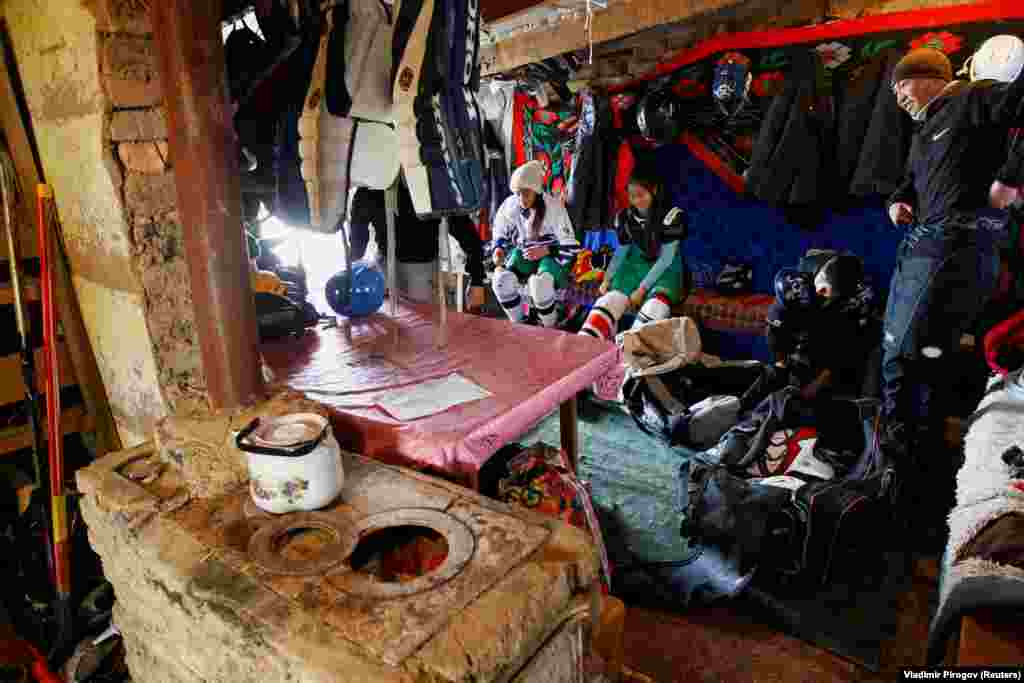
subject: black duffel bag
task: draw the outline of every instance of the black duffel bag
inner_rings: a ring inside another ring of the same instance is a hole
[[[757,568],[759,574],[771,574],[800,587],[819,586],[828,581],[837,565],[836,557],[882,550],[886,544],[879,538],[880,522],[891,514],[892,465],[879,448],[877,436],[877,401],[836,399],[814,402],[802,401],[795,389],[789,388],[773,393],[749,418],[728,432],[715,447],[701,453],[681,468],[681,481],[687,488],[687,509],[681,532],[694,542],[715,545],[732,556],[738,555],[742,572]],[[800,474],[787,476],[788,487],[766,484],[749,473],[749,467],[765,456],[769,439],[778,430],[814,426],[818,433],[813,456],[833,466],[835,477],[826,481]]]
[[[628,377],[623,386],[623,394],[628,411],[641,430],[671,446],[708,447],[709,443],[693,443],[691,436],[691,421],[694,417],[693,406],[712,397],[743,396],[764,374],[766,366],[756,361],[739,363],[728,363],[718,366],[706,366],[700,363],[692,363],[661,374]],[[724,424],[722,431],[726,431],[732,424]]]

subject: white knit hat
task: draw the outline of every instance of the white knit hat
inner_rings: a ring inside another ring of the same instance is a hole
[[[539,160],[533,160],[519,167],[513,172],[510,183],[511,192],[518,192],[523,189],[529,189],[540,194],[543,192],[543,181],[546,174],[546,168],[543,162]]]

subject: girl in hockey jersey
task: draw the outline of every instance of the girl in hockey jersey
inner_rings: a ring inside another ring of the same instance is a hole
[[[567,211],[559,200],[543,192],[544,162],[535,160],[521,166],[513,173],[510,184],[513,194],[502,203],[493,222],[493,258],[497,268],[492,279],[492,288],[500,304],[512,322],[521,322],[523,315],[519,285],[526,283],[532,308],[536,309],[541,325],[552,328],[557,322],[556,293],[569,283],[570,267],[579,248]]]
[[[686,295],[688,277],[682,255],[681,244],[687,233],[687,219],[681,209],[672,205],[654,169],[638,166],[631,176],[628,187],[630,206],[616,217],[615,225],[620,246],[606,271],[600,290],[601,296],[594,304],[580,333],[610,340],[617,335],[619,321],[629,308],[638,310],[633,327],[670,317],[671,306],[681,302]]]

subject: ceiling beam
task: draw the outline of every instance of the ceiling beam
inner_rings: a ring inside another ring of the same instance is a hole
[[[506,17],[518,14],[539,4],[537,0],[483,0],[480,4],[480,11],[481,21],[485,23],[491,23]]]
[[[567,17],[551,28],[521,34],[481,50],[481,68],[484,75],[503,73],[524,65],[572,51],[586,48],[590,43],[596,44],[620,38],[664,24],[681,22],[708,13],[744,4],[744,0],[634,0],[610,4],[609,8],[593,13],[591,36],[587,35],[585,18]]]

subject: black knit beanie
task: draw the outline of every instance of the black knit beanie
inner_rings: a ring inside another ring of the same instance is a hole
[[[913,78],[932,78],[950,82],[953,77],[951,64],[947,56],[941,51],[931,48],[917,48],[907,53],[895,66],[892,73],[892,86],[903,80]]]

